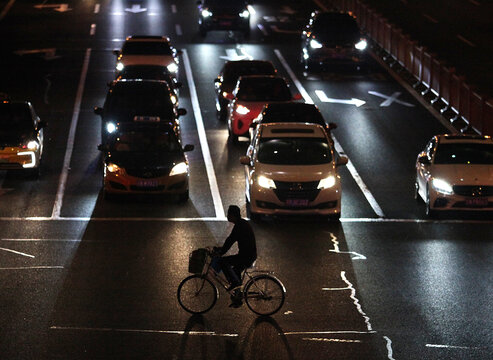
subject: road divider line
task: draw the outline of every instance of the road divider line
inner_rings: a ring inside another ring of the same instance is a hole
[[[75,100],[69,135],[67,141],[67,146],[64,159],[62,171],[61,173],[54,206],[51,217],[57,220],[60,216],[67,179],[74,146],[75,136],[80,110],[81,103],[91,55],[91,48],[87,48],[85,54],[81,74]]]
[[[15,254],[24,256],[26,257],[35,258],[35,256],[21,252],[6,248],[4,248],[0,247],[0,250],[7,251],[5,252],[10,252]]]
[[[193,79],[193,75],[188,54],[186,49],[182,49],[182,56],[188,83],[193,110],[203,156],[211,192],[213,199],[214,206],[216,217],[223,219],[225,218],[225,214],[221,198],[219,191],[216,177],[208,143],[204,125],[195,85]]]
[[[102,328],[80,327],[51,326],[50,330],[80,331],[99,332],[112,332],[135,333],[147,333],[156,334],[179,335],[195,335],[202,336],[225,337],[238,337],[240,334],[232,333],[217,333],[213,331],[194,331],[172,330],[165,330],[143,329],[136,329],[114,328]]]
[[[383,212],[376,200],[366,185],[363,181],[356,169],[348,157],[348,162],[346,166],[351,174],[353,178],[361,190],[375,213],[380,217],[385,217]],[[275,49],[274,51],[280,61],[291,78],[293,82],[304,99],[306,103],[314,104],[313,100],[303,86],[296,76],[287,62],[279,50]],[[337,140],[335,136],[332,136],[334,143],[336,151],[340,154],[345,154],[344,150],[340,144]]]
[[[100,9],[100,5],[98,2],[96,5],[95,3],[94,13],[97,14],[99,13]]]
[[[178,24],[175,25],[175,30],[177,35],[180,36],[183,34],[182,31],[182,29],[180,25]]]
[[[96,31],[96,24],[91,24],[90,30],[90,34],[91,36],[95,35]]]
[[[64,269],[64,267],[62,266],[31,266],[27,267],[0,267],[0,270],[31,270],[46,269],[50,270],[51,269]]]

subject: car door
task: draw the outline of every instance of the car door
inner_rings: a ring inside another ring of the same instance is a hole
[[[434,153],[436,149],[437,143],[437,139],[433,138],[426,146],[424,151],[426,154],[427,159],[430,163],[419,163],[418,168],[418,174],[417,179],[421,195],[425,198],[426,196],[426,190],[428,182],[431,177],[431,170]]]

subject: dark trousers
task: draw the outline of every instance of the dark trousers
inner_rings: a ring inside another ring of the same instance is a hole
[[[237,255],[233,255],[229,256],[224,256],[219,259],[219,264],[227,279],[231,284],[233,286],[241,286],[241,277],[242,271],[249,267],[253,262],[247,259],[245,259]]]

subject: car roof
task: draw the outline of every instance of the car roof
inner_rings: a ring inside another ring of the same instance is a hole
[[[326,138],[326,133],[324,129],[321,125],[317,124],[307,123],[269,123],[265,124],[260,124],[260,138],[298,137],[319,138]]]
[[[286,80],[282,77],[274,75],[243,75],[238,78],[238,82],[244,82],[244,83],[260,81],[270,80],[275,81],[281,81],[285,83],[286,83]]]
[[[438,140],[440,144],[449,143],[493,143],[493,139],[489,136],[482,135],[466,134],[442,134],[437,136]]]
[[[165,36],[144,35],[143,35],[134,35],[126,37],[126,41],[130,42],[134,42],[138,41],[142,42],[143,41],[164,42],[168,42],[170,41],[169,37]]]

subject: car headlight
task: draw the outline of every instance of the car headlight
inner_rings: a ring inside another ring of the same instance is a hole
[[[239,14],[240,17],[244,18],[248,18],[250,16],[250,12],[246,9],[244,10],[240,13]]]
[[[445,194],[453,194],[453,189],[451,185],[447,182],[441,179],[433,179],[431,183],[432,183],[432,187],[438,192]]]
[[[122,71],[124,68],[124,64],[122,62],[118,62],[116,65],[116,70],[118,71]]]
[[[107,171],[114,174],[123,174],[124,170],[124,168],[122,168],[117,165],[113,163],[108,163],[106,167]]]
[[[330,188],[334,186],[336,182],[336,178],[332,175],[320,180],[319,184],[317,188],[320,189],[326,189]]]
[[[246,107],[242,105],[238,105],[236,109],[236,112],[242,115],[245,115],[250,112],[250,111],[251,110]]]
[[[28,142],[26,148],[33,151],[37,150],[39,147],[39,145],[37,141],[36,141],[33,140]]]
[[[276,189],[276,186],[273,180],[262,175],[258,177],[257,180],[258,185],[264,188],[271,189]]]
[[[361,40],[357,43],[355,44],[355,48],[362,51],[363,50],[365,50],[367,46],[367,41],[363,39]]]
[[[184,174],[188,172],[188,166],[185,162],[181,162],[173,166],[172,170],[170,172],[169,176],[179,175],[180,174]]]
[[[168,65],[167,66],[167,70],[172,73],[176,73],[178,70],[178,65],[176,63],[172,63]]]
[[[314,49],[317,49],[322,48],[322,44],[316,40],[314,39],[313,38],[310,42],[310,47]]]
[[[207,9],[203,9],[201,13],[204,18],[211,17],[213,15],[212,12]]]
[[[116,125],[112,122],[108,122],[106,125],[106,131],[111,134],[112,133],[116,131]]]

